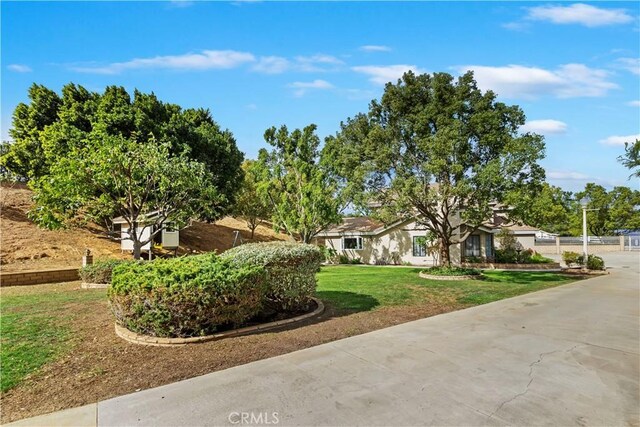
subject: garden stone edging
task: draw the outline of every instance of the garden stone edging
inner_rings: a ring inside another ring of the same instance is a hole
[[[315,310],[311,312],[291,318],[227,331],[215,334],[198,337],[177,338],[157,337],[139,334],[133,332],[115,323],[115,333],[121,338],[131,343],[150,346],[181,346],[194,343],[198,343],[217,340],[271,330],[283,326],[300,322],[319,315],[323,313],[325,308],[323,303],[319,299],[311,298],[317,305]]]
[[[420,277],[425,279],[436,280],[450,281],[473,280],[478,280],[482,278],[482,275],[464,275],[452,276],[436,275],[428,274],[422,271],[418,273]]]

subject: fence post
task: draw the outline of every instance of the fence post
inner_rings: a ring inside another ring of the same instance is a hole
[[[556,254],[560,255],[561,254],[560,249],[560,237],[558,236],[555,237],[556,241]]]

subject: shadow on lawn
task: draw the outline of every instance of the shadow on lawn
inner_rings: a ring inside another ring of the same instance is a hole
[[[317,297],[326,303],[328,302],[330,305],[341,311],[343,310],[349,313],[365,311],[369,311],[380,305],[379,301],[375,298],[369,295],[342,291],[317,291]]]
[[[556,272],[533,272],[511,271],[507,271],[491,272],[490,270],[484,272],[486,276],[485,280],[493,282],[524,284],[529,284],[537,282],[557,282],[561,278],[567,278],[567,276]]]

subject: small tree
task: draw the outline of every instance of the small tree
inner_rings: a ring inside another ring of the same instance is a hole
[[[248,160],[243,163],[242,168],[244,172],[244,178],[240,189],[236,197],[236,201],[232,211],[234,215],[246,221],[247,226],[251,232],[251,239],[254,238],[255,229],[267,219],[271,214],[270,206],[258,195],[257,189],[258,181],[255,161]]]
[[[340,202],[338,198],[336,184],[319,163],[319,139],[315,134],[316,126],[312,124],[301,130],[297,129],[290,133],[285,125],[278,129],[274,127],[267,130],[264,135],[266,142],[275,148],[270,152],[264,149],[260,150],[258,164],[260,175],[258,191],[271,208],[274,227],[284,229],[291,237],[304,243],[308,243],[322,230],[328,226],[340,222]]]
[[[496,251],[496,257],[498,262],[505,262],[510,263],[518,261],[518,251],[522,250],[522,246],[511,229],[505,227],[501,229],[499,233],[496,236],[501,249]]]
[[[101,140],[91,142],[86,149],[71,152],[51,166],[49,174],[32,182],[35,193],[36,208],[31,213],[33,219],[41,225],[51,228],[66,226],[110,216],[121,215],[129,227],[129,237],[133,242],[133,255],[136,260],[140,258],[141,248],[152,240],[170,221],[180,228],[185,226],[190,219],[204,216],[215,215],[224,201],[213,184],[204,164],[188,159],[185,155],[171,156],[169,143],[159,144],[152,138],[143,142],[134,137],[128,138],[105,135]],[[149,227],[151,231],[148,238],[142,237]],[[146,217],[151,212],[158,213],[153,218]]]

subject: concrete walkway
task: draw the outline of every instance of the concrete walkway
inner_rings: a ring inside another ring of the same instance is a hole
[[[22,421],[15,425],[193,425],[381,425],[400,426],[431,425],[639,425],[640,390],[639,273],[639,255],[622,253],[606,257],[612,268],[610,275],[393,327],[109,400],[59,413]]]

